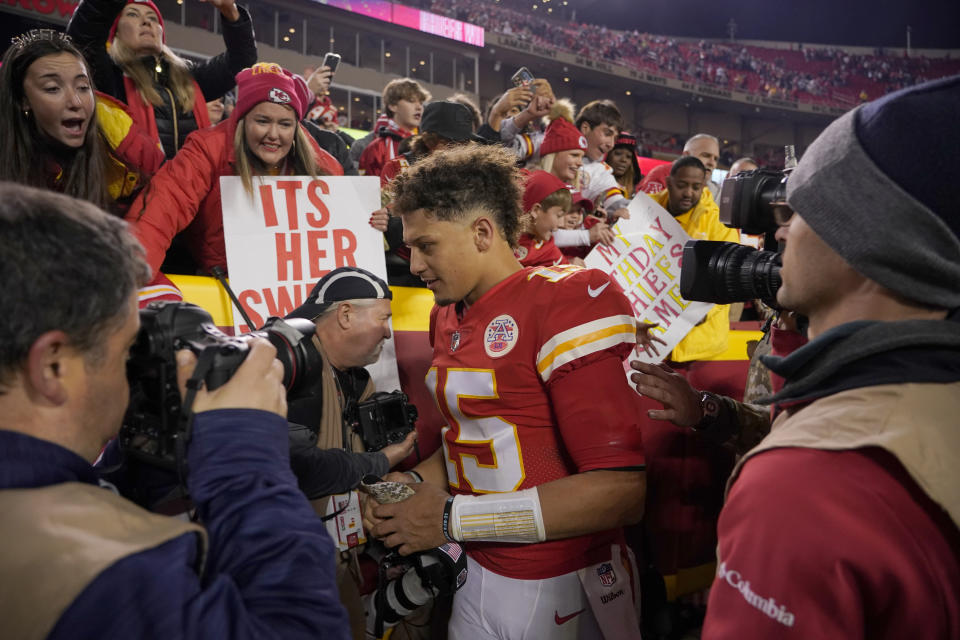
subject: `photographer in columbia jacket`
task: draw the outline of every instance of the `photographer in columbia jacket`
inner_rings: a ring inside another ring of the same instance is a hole
[[[718,527],[718,570],[711,590],[703,639],[960,638],[960,429],[960,223],[954,183],[929,168],[948,165],[960,141],[954,115],[960,110],[960,76],[902,90],[859,107],[834,121],[811,145],[787,182],[785,199],[794,213],[787,228],[778,304],[808,317],[810,342],[785,357],[764,357],[764,363],[787,382],[772,398],[778,414],[767,437],[740,460],[732,473]]]
[[[4,285],[5,312],[0,317],[0,534],[0,638],[346,638],[348,619],[336,593],[332,542],[290,472],[283,370],[267,340],[252,340],[249,355],[229,381],[212,391],[195,388],[186,482],[197,509],[198,524],[148,513],[101,484],[92,463],[119,429],[128,403],[127,356],[139,332],[136,290],[149,276],[142,250],[121,221],[84,202],[53,193],[3,183],[0,187],[0,277]],[[175,363],[182,394],[197,360],[190,351],[179,351]]]

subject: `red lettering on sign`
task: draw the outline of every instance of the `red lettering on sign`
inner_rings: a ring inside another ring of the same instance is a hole
[[[265,223],[267,228],[274,227],[279,225],[273,199],[272,189],[270,185],[260,185],[259,191],[264,218]]]
[[[288,287],[281,286],[276,289],[264,289],[263,292],[269,316],[276,316],[283,317],[293,311],[296,307],[291,298],[290,291]],[[276,297],[273,295],[276,291]]]
[[[291,231],[298,230],[297,192],[302,186],[302,182],[290,180],[281,180],[276,183],[277,188],[285,192],[286,209],[288,220],[288,226]]]
[[[613,265],[620,257],[620,252],[613,247],[609,247],[602,244],[597,244],[596,247],[597,253],[607,261],[609,265]]]
[[[357,240],[352,231],[345,229],[335,229],[333,232],[335,263],[337,267],[347,266],[356,267],[356,261],[354,255],[357,245]]]
[[[643,275],[643,279],[649,284],[655,295],[660,294],[666,287],[666,283],[660,281],[656,273],[651,270],[647,270]]]
[[[300,237],[299,233],[284,234],[282,233],[275,233],[275,246],[277,261],[277,278],[279,281],[292,280],[298,280],[302,279],[302,251]],[[287,271],[288,262],[290,265],[292,274],[288,277]],[[289,245],[286,243],[289,236]]]
[[[324,230],[307,230],[308,260],[310,277],[317,279],[326,274],[330,270],[324,270],[320,268],[321,261],[325,260],[327,255],[327,251],[320,248],[322,241],[326,241],[328,237],[328,231]]]
[[[259,293],[253,290],[244,290],[238,295],[238,299],[241,305],[248,315],[251,321],[255,323],[256,327],[262,326],[264,321],[262,317],[254,309],[252,305],[262,303],[262,299]],[[245,333],[253,329],[245,325],[241,325],[240,330]]]
[[[682,267],[682,262],[683,246],[679,242],[670,246],[669,251],[670,256],[679,260],[678,264]]]
[[[673,317],[679,316],[679,311],[674,308],[666,299],[661,299],[659,305],[654,305],[653,311],[658,317],[660,321],[664,326],[668,326],[671,324]]]
[[[78,2],[70,2],[62,0],[57,0],[57,4],[59,12],[62,17],[68,17],[72,15],[76,8]]]
[[[646,269],[650,263],[650,254],[642,247],[638,246],[628,254],[628,258],[630,259],[639,266],[641,270]]]
[[[672,235],[667,233],[663,227],[661,222],[659,216],[656,216],[652,225],[653,227],[661,232],[668,242],[672,237]]]
[[[641,316],[643,311],[648,308],[648,304],[639,297],[637,290],[630,289],[624,292],[630,303],[635,315]]]
[[[330,218],[330,212],[318,193],[318,191],[325,195],[329,195],[329,187],[323,180],[315,180],[310,183],[307,192],[308,198],[311,204],[317,209],[317,213],[307,212],[307,222],[311,227],[321,228],[327,225]]]

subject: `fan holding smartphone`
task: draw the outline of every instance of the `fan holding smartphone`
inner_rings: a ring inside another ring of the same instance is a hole
[[[308,88],[319,98],[321,98],[329,93],[329,87],[333,77],[339,65],[341,58],[339,54],[331,52],[326,54],[320,67],[315,69],[308,67],[304,72],[304,76],[307,80]]]

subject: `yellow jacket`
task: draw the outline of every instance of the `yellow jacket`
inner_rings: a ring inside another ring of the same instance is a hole
[[[708,313],[704,322],[693,328],[671,353],[670,359],[677,362],[684,362],[705,359],[722,353],[727,349],[729,334],[729,305],[715,305]],[[719,209],[709,190],[704,186],[700,200],[692,210],[675,218],[689,236],[695,240],[706,240],[739,242],[739,232],[735,229],[728,228],[719,221]],[[669,197],[669,190],[664,190],[649,196],[666,209]]]
[[[107,188],[110,199],[115,203],[128,201],[143,187],[145,182],[158,170],[165,160],[163,153],[159,146],[151,141],[134,122],[122,103],[104,94],[96,93],[96,106],[97,120],[100,131],[109,148],[109,162],[106,173]]]

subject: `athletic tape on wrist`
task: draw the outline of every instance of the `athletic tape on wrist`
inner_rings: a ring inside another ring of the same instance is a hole
[[[457,495],[448,504],[451,508],[445,531],[453,540],[465,542],[474,541],[491,541],[517,543],[532,543],[545,541],[545,531],[538,493],[536,488],[516,492],[488,494],[480,496]]]

